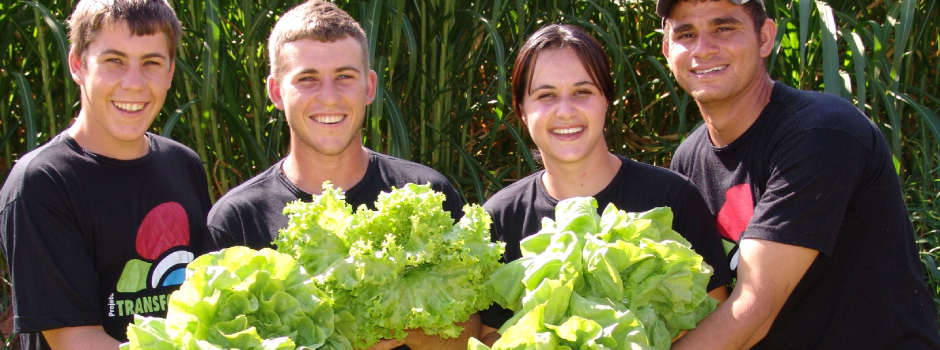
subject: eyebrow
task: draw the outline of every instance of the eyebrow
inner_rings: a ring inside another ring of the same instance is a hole
[[[718,26],[732,24],[739,25],[743,23],[736,18],[729,16],[725,17],[721,17],[712,19],[707,23],[711,26]],[[675,33],[690,31],[694,29],[694,25],[688,23],[673,27],[673,32],[677,32]]]
[[[547,84],[543,84],[530,90],[528,93],[531,95],[534,92],[543,89],[552,89],[556,88],[555,86]],[[589,81],[581,81],[574,84],[575,87],[580,87],[585,85],[589,85],[596,86],[595,82]]]
[[[128,56],[127,54],[121,51],[113,49],[107,49],[100,54],[105,55],[112,55],[119,56],[123,58],[127,58]],[[168,58],[164,55],[159,53],[149,53],[142,56],[143,59],[160,58],[165,60]]]
[[[353,66],[343,66],[333,70],[333,72],[337,73],[349,71],[353,71],[357,73],[361,72],[359,69]],[[316,74],[320,73],[320,71],[316,69],[312,68],[307,68],[295,74],[295,75]]]
[[[708,23],[713,26],[732,24],[741,24],[743,23],[736,18],[729,16],[725,17],[722,17],[713,19]]]

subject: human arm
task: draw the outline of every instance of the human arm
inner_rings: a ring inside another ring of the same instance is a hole
[[[501,335],[497,331],[497,329],[481,324],[480,331],[480,336],[477,338],[486,345],[492,347],[495,342],[500,339]]]
[[[455,338],[443,338],[439,336],[426,335],[422,329],[413,329],[408,331],[408,335],[403,343],[408,346],[413,350],[421,350],[425,349],[429,350],[452,349],[466,349],[468,341],[472,337],[476,337],[480,332],[481,323],[479,314],[475,313],[469,317],[467,321],[455,323],[459,326],[464,328],[459,336]]]
[[[52,349],[57,350],[98,350],[119,349],[120,342],[107,334],[104,330],[102,326],[79,326],[75,327],[67,327],[43,331],[41,332]]]
[[[737,284],[726,302],[721,304],[717,309],[673,345],[672,349],[744,349],[754,345],[764,337],[789,296],[817,256],[819,251],[806,248],[757,239],[743,239],[740,244],[740,250]]]

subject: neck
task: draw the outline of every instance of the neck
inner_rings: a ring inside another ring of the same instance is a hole
[[[756,79],[752,85],[743,94],[724,101],[704,102],[697,102],[708,130],[711,141],[715,146],[722,147],[728,145],[742,135],[758,118],[770,100],[774,84],[773,80],[767,74],[763,74],[760,78]]]
[[[553,164],[546,161],[546,170],[540,178],[550,196],[558,200],[562,200],[574,197],[594,196],[609,185],[621,167],[622,161],[616,156],[605,150],[601,155],[583,162],[562,164]]]
[[[295,147],[291,145],[291,151],[286,157],[281,170],[294,185],[305,192],[315,195],[322,194],[322,182],[329,181],[336,188],[341,188],[344,192],[361,181],[367,171],[369,160],[368,151],[360,145],[352,145],[340,154],[336,155],[324,155],[313,150],[308,147]]]
[[[131,160],[143,157],[150,151],[149,138],[145,133],[138,139],[126,141],[116,139],[108,135],[102,135],[103,131],[96,131],[84,112],[80,111],[75,123],[68,129],[69,136],[83,149],[90,152],[113,159],[124,160]]]

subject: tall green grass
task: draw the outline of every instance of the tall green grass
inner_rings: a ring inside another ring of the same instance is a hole
[[[644,162],[665,166],[679,143],[701,120],[695,105],[674,81],[661,54],[660,19],[654,14],[654,0],[477,0],[336,0],[367,30],[373,65],[379,76],[379,91],[363,128],[363,143],[372,149],[430,165],[447,176],[468,202],[482,203],[490,194],[539,167],[530,154],[532,144],[511,108],[509,75],[516,52],[526,37],[545,23],[564,22],[581,26],[594,34],[612,57],[617,99],[611,109],[606,138],[612,150]],[[797,88],[827,91],[851,100],[881,128],[894,154],[920,244],[927,280],[940,304],[940,181],[940,97],[940,7],[934,0],[836,1],[768,1],[780,29],[769,65],[772,77]],[[193,148],[203,161],[215,199],[268,166],[286,153],[288,131],[282,115],[267,99],[264,85],[268,69],[264,44],[277,16],[296,4],[298,0],[170,0],[184,26],[173,84],[162,113],[153,124],[153,131],[173,138]],[[77,111],[79,95],[66,67],[67,39],[63,22],[74,6],[74,0],[0,2],[0,72],[0,173],[5,175],[17,158],[68,127]],[[0,304],[8,299],[8,289],[0,290]]]

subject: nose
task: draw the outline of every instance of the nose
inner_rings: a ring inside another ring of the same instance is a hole
[[[126,90],[133,90],[135,91],[143,89],[145,78],[144,80],[143,73],[140,67],[136,65],[130,65],[125,71],[122,77],[121,82],[121,87]]]
[[[316,100],[321,104],[329,106],[336,105],[340,99],[340,95],[338,91],[336,85],[332,79],[324,79],[321,83],[320,88],[316,95]]]
[[[693,47],[691,52],[692,56],[698,58],[702,58],[707,57],[718,52],[718,46],[715,42],[715,40],[712,36],[707,33],[701,33],[698,37]]]
[[[570,118],[576,115],[576,109],[574,103],[571,96],[566,96],[559,99],[558,106],[556,111],[556,115],[561,118]]]

